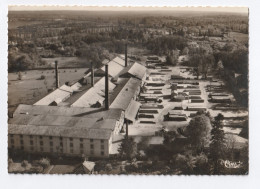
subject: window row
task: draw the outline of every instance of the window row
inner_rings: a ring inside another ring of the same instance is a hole
[[[90,144],[90,148],[93,149],[94,149],[94,144]],[[23,140],[20,140],[20,145],[23,145],[24,144]],[[53,142],[51,140],[49,143],[50,146],[53,146]],[[12,138],[11,140],[11,144],[13,145],[14,144],[14,140]],[[33,145],[34,143],[31,139],[30,141],[30,145]],[[84,144],[83,146],[83,143],[80,143],[80,148],[83,148]],[[43,141],[40,141],[40,146],[43,146]],[[70,147],[72,148],[74,144],[72,143],[70,143]],[[102,143],[101,148],[102,149],[104,149],[104,145]],[[60,146],[63,146],[63,144],[64,143],[60,142]]]
[[[13,134],[10,134],[11,140],[12,142],[13,138]],[[20,135],[20,138],[22,142],[23,136],[24,135]],[[54,138],[51,136],[49,136],[49,139],[51,140]],[[34,137],[32,135],[28,135],[30,136],[30,140],[31,139]],[[80,138],[80,142],[83,142],[83,138]],[[90,142],[94,142],[94,139],[90,139]],[[70,141],[73,141],[73,138],[69,138]],[[100,140],[101,143],[104,143],[104,140]],[[41,139],[43,139],[43,137],[41,136],[38,137]],[[63,138],[61,137],[58,139],[63,140]]]
[[[63,153],[63,148],[61,148],[56,150],[58,150],[58,152]],[[90,154],[93,155],[94,155],[94,151],[95,150],[91,149]],[[34,147],[32,146],[30,146],[30,151],[34,151]],[[73,155],[74,151],[72,147],[70,150],[70,154],[71,152]],[[84,154],[84,153],[83,149],[80,149],[80,154]],[[44,152],[44,149],[41,145],[40,150],[42,152]],[[50,147],[50,152],[54,152],[53,149],[53,147]],[[101,151],[100,153],[103,157],[104,155],[104,151]],[[20,149],[23,150],[24,150],[24,146],[21,146]],[[11,148],[14,148],[14,145],[11,145]]]

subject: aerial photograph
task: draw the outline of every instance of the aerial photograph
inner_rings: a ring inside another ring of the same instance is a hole
[[[115,7],[9,6],[8,11],[8,162],[8,174],[56,174],[129,175],[249,175],[249,120],[248,104],[249,78],[249,11],[247,7],[230,7],[226,8],[214,7],[160,7]]]

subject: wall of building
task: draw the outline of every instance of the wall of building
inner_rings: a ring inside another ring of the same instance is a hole
[[[18,135],[14,135],[8,134],[8,147],[11,149],[18,149],[26,152],[33,153],[50,153],[59,155],[78,156],[82,156],[83,153],[87,157],[109,157],[109,151],[111,143],[110,140],[93,139],[79,138],[56,137],[48,136]]]
[[[125,115],[123,110],[120,117],[120,118],[116,123],[116,125],[114,129],[114,133],[113,131],[114,134],[119,134],[123,126],[124,122],[124,117]]]

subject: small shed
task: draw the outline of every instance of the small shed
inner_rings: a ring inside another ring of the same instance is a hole
[[[86,174],[90,174],[94,172],[95,162],[87,161],[85,160],[82,164],[84,171]]]

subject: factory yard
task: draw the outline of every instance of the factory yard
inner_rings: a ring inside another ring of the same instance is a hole
[[[188,67],[180,66],[171,66],[170,65],[157,67],[154,69],[150,68],[146,71],[147,76],[145,79],[143,88],[136,100],[141,103],[141,105],[134,122],[129,123],[128,131],[128,135],[135,138],[146,137],[154,137],[160,135],[159,132],[163,127],[170,131],[177,131],[178,128],[185,128],[197,111],[204,110],[214,117],[221,113],[227,118],[242,117],[248,117],[248,111],[238,107],[234,109],[222,107],[222,105],[211,101],[209,95],[211,92],[216,94],[217,96],[223,94],[230,99],[230,103],[235,104],[234,96],[225,87],[224,82],[211,76],[208,80],[202,79],[200,75],[199,80],[192,73]],[[50,92],[55,86],[55,74],[53,70],[30,70],[32,71],[22,72],[22,80],[17,80],[18,73],[9,73],[8,78],[8,109],[11,114],[19,104],[33,104]],[[59,69],[60,84],[62,85],[68,82],[73,84],[85,75],[86,69],[83,68],[79,69]],[[242,128],[233,124],[233,126],[227,125],[224,129],[225,133],[234,135],[241,142],[245,144],[246,140],[238,136]],[[126,133],[123,132],[113,139],[112,151],[111,154],[116,154],[123,138]],[[173,100],[173,93],[184,95],[183,99]],[[76,96],[64,101],[67,103],[78,97]],[[172,90],[173,83],[177,87],[176,90]],[[167,113],[171,114],[167,119]],[[214,92],[214,89],[221,92]],[[97,81],[101,78],[97,76]],[[161,138],[158,143],[162,143]],[[142,59],[146,60],[147,56]],[[44,79],[40,78],[44,75]],[[173,119],[169,118],[173,115]],[[143,66],[146,63],[142,62]],[[163,61],[165,60],[160,57]]]
[[[142,104],[139,111],[137,121],[129,126],[129,135],[138,138],[138,136],[155,136],[163,127],[170,131],[177,131],[178,128],[185,128],[189,123],[192,117],[197,111],[197,109],[205,110],[213,117],[217,116],[219,113],[223,114],[225,118],[236,118],[240,117],[243,118],[248,116],[248,111],[243,109],[244,108],[237,107],[233,110],[228,108],[220,110],[215,107],[220,107],[224,104],[211,102],[209,95],[212,89],[212,95],[214,92],[213,87],[222,87],[221,93],[229,98],[231,104],[236,104],[234,97],[225,87],[224,82],[219,79],[212,78],[211,80],[202,80],[200,76],[199,80],[188,71],[185,71],[187,67],[179,66],[172,67],[167,65],[164,69],[150,69],[147,71],[151,74],[146,79],[146,91],[141,93],[139,100]],[[182,93],[189,90],[191,95],[194,90],[199,90],[201,93],[194,93],[194,98],[189,95],[188,99],[181,100],[181,102],[174,102],[171,98],[171,83],[178,83],[176,93]],[[224,127],[225,134],[234,135],[238,141],[244,143],[248,141],[238,136],[242,129],[235,126],[233,127]],[[182,120],[165,120],[164,118],[169,112],[178,115],[182,115],[186,118]],[[185,79],[171,79],[171,75],[183,77]],[[156,99],[161,99],[161,102],[152,101],[154,97]],[[146,102],[141,97],[148,99]],[[156,87],[154,83],[159,83]],[[203,99],[198,101],[193,99]],[[222,95],[217,93],[216,93],[216,95]],[[195,85],[190,85],[193,84],[198,83]],[[180,108],[182,109],[174,110]],[[198,87],[191,87],[196,86]]]
[[[243,118],[248,116],[247,110],[235,106],[236,103],[234,97],[225,86],[224,82],[211,76],[206,80],[201,78],[197,79],[194,75],[191,68],[179,65],[175,66],[163,65],[152,68],[147,68],[146,73],[146,78],[144,78],[144,85],[139,95],[137,96],[136,101],[140,103],[140,107],[136,116],[136,121],[129,122],[128,135],[137,139],[141,137],[151,137],[160,136],[159,131],[165,128],[169,131],[175,131],[179,128],[183,129],[187,126],[194,115],[201,110],[209,112],[212,117],[217,116],[220,112],[226,118],[231,119],[224,128],[225,133],[234,135],[238,141],[245,143],[247,141],[238,136],[242,129],[241,122],[232,122],[232,118],[239,117]],[[8,78],[8,104],[9,112],[12,113],[19,104],[33,104],[38,101],[55,88],[55,74],[53,70],[30,70],[32,71],[22,72],[22,79],[18,81],[18,73],[9,73]],[[63,85],[67,82],[73,84],[85,75],[86,69],[83,68],[79,69],[59,69],[60,84]],[[115,136],[113,140],[112,150],[111,154],[116,154],[122,140],[127,133],[123,132]],[[64,103],[73,105],[74,101],[78,99],[83,93],[74,94],[67,100]],[[215,100],[219,100],[218,97],[222,97],[228,102],[220,103],[213,102],[212,97],[208,94],[216,95]],[[95,79],[100,83],[105,82],[97,75]],[[231,103],[235,107],[224,107]],[[165,61],[164,57],[159,57],[163,63]],[[143,60],[141,64],[148,67]],[[146,55],[142,59],[147,60]],[[82,106],[83,101],[78,104]],[[84,91],[89,88],[82,88]],[[113,89],[114,84],[110,84]],[[124,128],[127,126],[124,123]],[[159,142],[162,143],[160,138]]]

